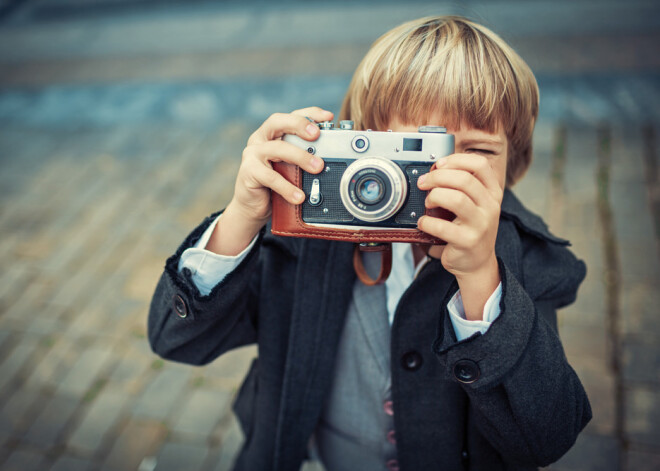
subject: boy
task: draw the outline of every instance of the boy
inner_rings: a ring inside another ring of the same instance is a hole
[[[435,17],[408,22],[387,33],[376,42],[357,69],[342,108],[340,119],[352,119],[356,129],[407,131],[422,125],[444,125],[455,137],[456,153],[440,160],[434,170],[418,181],[419,188],[428,192],[426,206],[447,208],[457,216],[452,222],[425,216],[419,219],[419,229],[448,242],[425,253],[417,246],[394,244],[393,270],[386,284],[369,287],[356,280],[352,265],[353,246],[349,243],[274,237],[265,228],[270,215],[271,190],[297,205],[306,197],[272,169],[271,161],[287,161],[315,174],[323,170],[323,160],[279,139],[287,133],[312,141],[319,137],[319,129],[308,121],[332,120],[332,113],[314,107],[270,117],[249,139],[237,177],[234,197],[220,217],[212,216],[196,229],[169,260],[154,295],[149,320],[149,339],[156,353],[173,360],[203,365],[232,348],[256,342],[260,351],[238,395],[235,410],[247,437],[235,469],[298,469],[309,451],[317,455],[329,471],[347,469],[486,469],[527,470],[552,463],[568,451],[592,414],[580,381],[567,363],[556,330],[556,310],[572,302],[586,269],[565,247],[568,243],[551,235],[542,221],[524,208],[509,190],[530,164],[532,131],[538,110],[538,87],[529,68],[506,43],[486,28],[458,17]],[[377,261],[364,254],[366,269],[377,269]]]

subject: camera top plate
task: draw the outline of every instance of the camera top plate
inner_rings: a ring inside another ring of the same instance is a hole
[[[452,154],[454,150],[454,135],[445,133],[447,129],[435,126],[424,126],[422,132],[408,132],[376,131],[368,130],[364,131],[344,129],[322,128],[319,138],[315,141],[306,141],[295,135],[285,135],[283,139],[322,158],[327,157],[354,159],[365,157],[384,157],[392,160],[407,161],[434,161],[441,157]]]

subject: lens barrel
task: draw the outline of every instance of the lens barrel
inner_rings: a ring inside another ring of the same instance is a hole
[[[378,222],[389,218],[396,214],[404,204],[408,190],[407,179],[399,166],[391,160],[381,157],[360,158],[349,165],[342,177],[340,184],[340,196],[343,204],[347,211],[356,218],[366,222]]]
[[[373,205],[378,203],[382,200],[385,193],[385,184],[379,176],[375,175],[364,175],[356,184],[356,196],[359,201],[367,205]]]

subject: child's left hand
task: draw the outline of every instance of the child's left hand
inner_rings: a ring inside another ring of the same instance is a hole
[[[426,208],[434,208],[441,207],[454,213],[457,217],[452,221],[426,216],[421,217],[418,222],[419,229],[447,242],[446,246],[434,246],[428,254],[440,259],[445,269],[455,275],[461,286],[462,293],[465,301],[464,285],[486,284],[491,294],[499,283],[499,272],[495,255],[495,244],[498,228],[503,189],[500,184],[496,173],[485,156],[473,153],[469,154],[453,154],[438,161],[433,170],[418,180],[418,188],[429,192],[426,199]]]

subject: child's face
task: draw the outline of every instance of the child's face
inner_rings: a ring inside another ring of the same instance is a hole
[[[455,136],[455,154],[464,153],[468,154],[473,153],[481,155],[487,158],[496,174],[501,187],[505,188],[508,141],[501,125],[496,133],[491,133],[466,126],[462,126],[458,129],[447,128],[447,131]],[[416,132],[418,128],[418,124],[412,125],[402,125],[395,119],[389,123],[388,128],[395,132]],[[419,125],[435,125],[443,122],[439,119],[434,119],[429,123],[419,123]]]

